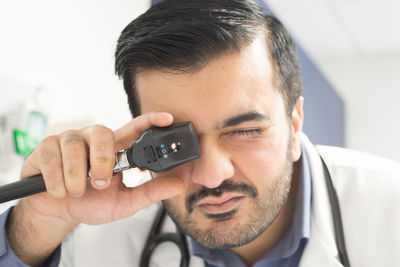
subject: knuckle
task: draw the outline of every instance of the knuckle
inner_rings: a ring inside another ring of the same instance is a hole
[[[74,195],[83,195],[85,192],[85,184],[79,181],[80,182],[76,181],[72,183],[67,183],[67,189],[69,194]]]
[[[107,136],[111,136],[113,135],[113,131],[109,128],[102,125],[95,125],[91,127],[90,128],[90,133],[93,135]]]
[[[57,159],[59,159],[59,153],[56,152],[52,150],[46,149],[42,149],[41,151],[40,149],[39,156],[40,164],[43,166],[47,167],[53,165],[58,165],[57,163]]]
[[[43,153],[47,154],[47,151],[53,151],[57,149],[58,149],[58,137],[56,136],[47,136],[42,140],[38,146],[34,151],[34,154],[38,154],[40,158]]]
[[[65,170],[64,174],[66,177],[66,179],[70,179],[75,178],[81,176],[79,172],[76,168],[67,168],[69,169]]]
[[[83,145],[84,143],[83,139],[78,132],[73,130],[69,130],[69,131],[64,132],[62,136],[63,136],[63,140],[62,144],[63,146],[70,145]]]
[[[59,145],[59,140],[58,136],[49,136],[42,140],[42,141],[39,145],[35,150],[33,154],[34,158],[38,165],[38,167],[42,169],[42,168],[46,169],[51,168],[59,168],[61,164],[60,150]]]
[[[49,183],[51,184],[46,184],[46,189],[49,194],[56,198],[60,199],[66,197],[66,192],[65,187],[57,183]]]
[[[58,142],[59,137],[57,136],[51,135],[53,136],[48,136],[44,138],[41,142],[42,147],[44,145],[50,145],[55,143],[59,143]]]
[[[62,167],[60,167],[54,166],[54,167],[42,169],[42,173],[44,178],[45,183],[47,192],[51,195],[56,198],[62,198],[66,196],[66,192],[63,180]]]
[[[93,126],[91,130],[90,131],[90,147],[96,151],[102,152],[105,151],[110,151],[110,150],[114,151],[115,143],[114,132],[110,129],[104,126]]]

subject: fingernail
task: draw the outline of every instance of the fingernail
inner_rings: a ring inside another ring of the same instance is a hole
[[[95,180],[94,183],[99,186],[103,186],[107,184],[108,183],[104,180]]]

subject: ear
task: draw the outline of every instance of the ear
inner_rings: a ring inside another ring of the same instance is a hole
[[[292,161],[294,162],[298,161],[301,155],[301,146],[300,148],[303,122],[303,106],[304,98],[305,97],[301,96],[295,106],[292,115],[292,123],[291,127],[292,133]]]

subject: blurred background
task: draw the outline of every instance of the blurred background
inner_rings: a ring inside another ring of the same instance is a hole
[[[58,133],[67,129],[78,129],[94,123],[116,129],[131,119],[121,81],[114,74],[114,52],[116,41],[122,29],[132,20],[150,6],[150,0],[78,1],[23,0],[19,1],[1,1],[0,9],[0,183],[17,179],[24,156],[46,135]],[[306,69],[310,65],[314,71],[305,75],[309,82],[305,84],[306,108],[306,132],[314,142],[331,145],[338,145],[369,152],[400,161],[399,147],[400,125],[398,104],[400,97],[400,37],[399,0],[269,0],[262,3],[286,25],[299,44]],[[319,96],[322,87],[329,91],[329,97]],[[334,107],[329,109],[325,101],[335,101]]]
[[[400,110],[399,106],[400,94],[400,33],[400,19],[398,11],[400,7],[400,1],[393,0],[269,0],[266,2],[274,13],[285,24],[301,46],[332,86],[344,104],[344,145],[350,148],[369,152],[394,159],[400,160],[400,140]]]

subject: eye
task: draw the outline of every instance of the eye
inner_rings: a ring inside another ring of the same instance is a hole
[[[253,129],[249,129],[235,130],[228,133],[229,135],[236,136],[241,136],[252,137],[261,135],[262,131],[263,130],[259,128],[255,128]]]

